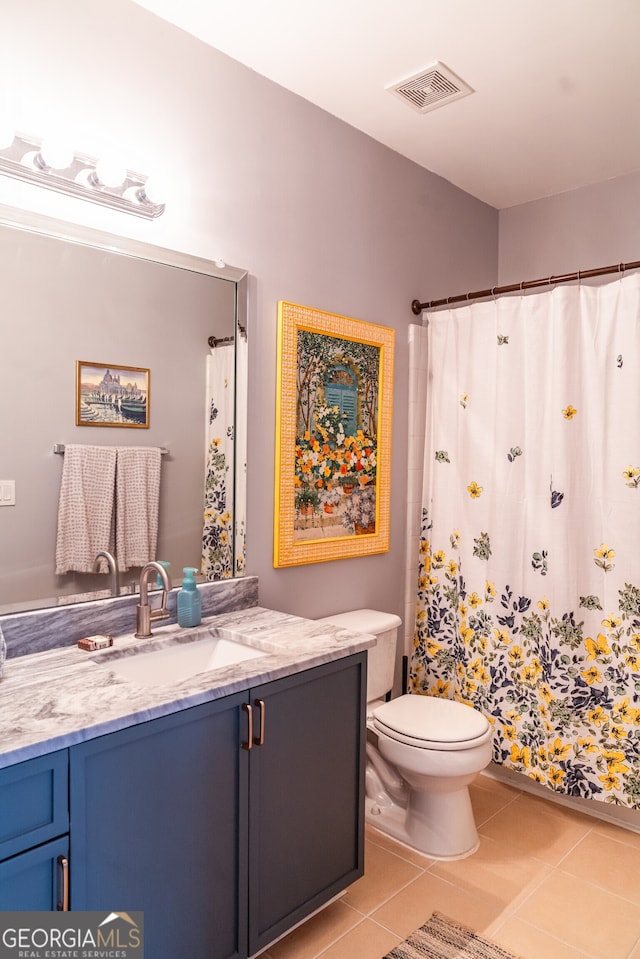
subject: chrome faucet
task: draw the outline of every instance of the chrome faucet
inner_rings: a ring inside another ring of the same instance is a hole
[[[153,636],[151,628],[151,621],[167,619],[170,615],[166,605],[170,586],[166,570],[160,563],[153,561],[146,564],[142,569],[140,575],[140,602],[136,607],[136,638],[147,638]],[[160,608],[151,608],[148,597],[148,575],[153,572],[160,576],[162,583],[162,595]]]
[[[119,576],[116,562],[112,554],[104,549],[98,552],[94,561],[93,572],[99,572],[100,560],[104,559],[111,575],[111,590],[112,596],[120,596]]]

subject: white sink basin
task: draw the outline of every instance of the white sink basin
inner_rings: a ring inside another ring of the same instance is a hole
[[[199,674],[264,656],[265,652],[239,642],[210,634],[189,642],[176,642],[152,648],[140,647],[123,655],[114,651],[93,660],[125,679],[142,685],[153,686],[179,682]]]

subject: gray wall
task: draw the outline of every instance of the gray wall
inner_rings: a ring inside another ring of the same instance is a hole
[[[505,284],[605,266],[617,263],[640,260],[640,172],[639,172],[501,211],[499,217],[499,283]]]
[[[260,602],[270,607],[312,617],[361,605],[403,613],[407,433],[407,325],[415,321],[409,302],[497,283],[498,217],[496,211],[325,113],[125,0],[63,0],[55,6],[47,0],[3,0],[0,16],[0,75],[16,93],[20,129],[38,136],[56,120],[74,132],[77,148],[96,156],[105,140],[129,150],[129,167],[148,173],[159,163],[169,182],[166,214],[151,224],[21,184],[0,182],[0,201],[210,258],[221,258],[250,272],[249,339],[248,572],[260,576]],[[394,397],[391,550],[386,555],[280,570],[272,568],[277,301],[281,299],[391,327],[397,330],[396,376]]]

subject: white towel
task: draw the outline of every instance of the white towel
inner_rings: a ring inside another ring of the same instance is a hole
[[[66,445],[65,450],[59,501],[56,552],[56,573],[61,574],[71,571],[92,573],[94,560],[98,551],[112,549],[112,539],[116,450],[112,447],[77,445]]]
[[[142,566],[156,558],[158,527],[161,457],[161,449],[156,447],[118,447],[115,486],[116,512],[116,557],[119,570]]]

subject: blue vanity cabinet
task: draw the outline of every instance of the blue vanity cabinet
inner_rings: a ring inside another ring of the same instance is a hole
[[[237,694],[115,732],[70,748],[71,826],[71,910],[144,911],[145,954],[152,959],[233,959],[246,956],[247,901],[246,897],[247,823],[242,806],[247,789],[248,753],[238,747],[244,728],[242,705],[247,695]]]
[[[68,804],[68,755],[66,749],[44,756],[35,758],[0,770],[0,910],[55,910],[65,907],[68,890],[69,823]]]
[[[154,959],[247,959],[345,889],[363,873],[366,653],[361,653],[70,747],[71,859],[71,909],[144,912],[145,953]]]
[[[364,791],[366,736],[366,653],[361,653],[250,690],[255,742],[265,741],[250,751],[249,781],[249,955],[255,954],[345,889],[364,873]]]

